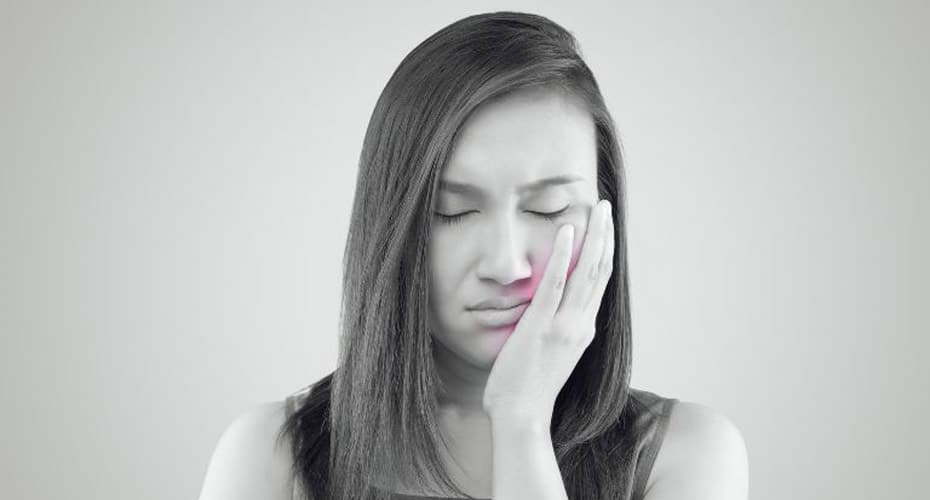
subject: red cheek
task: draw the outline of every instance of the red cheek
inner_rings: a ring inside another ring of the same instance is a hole
[[[533,268],[530,288],[532,292],[531,296],[535,296],[537,290],[549,261],[551,254],[544,258],[542,262],[536,264]],[[580,247],[573,246],[572,255],[568,268],[568,272],[566,278],[566,283],[573,273],[574,270],[577,266],[580,255]]]

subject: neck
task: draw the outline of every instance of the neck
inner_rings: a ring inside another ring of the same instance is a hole
[[[444,389],[437,396],[439,408],[459,413],[484,413],[483,402],[484,390],[490,371],[469,363],[450,351],[439,342],[434,342],[434,358],[437,373]]]

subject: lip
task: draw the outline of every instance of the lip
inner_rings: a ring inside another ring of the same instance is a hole
[[[476,322],[485,327],[490,328],[499,328],[511,326],[517,323],[529,305],[528,301],[506,309],[473,309],[469,311],[475,318]]]
[[[505,310],[513,308],[513,307],[527,303],[529,300],[516,297],[509,298],[507,297],[495,297],[495,298],[484,300],[475,305],[468,308],[470,310],[486,310],[490,309],[497,310]]]

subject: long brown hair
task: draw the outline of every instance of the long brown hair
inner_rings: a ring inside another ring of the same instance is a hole
[[[372,488],[383,477],[413,477],[414,484],[439,484],[446,490],[465,495],[451,480],[437,451],[443,444],[437,420],[437,383],[428,324],[429,278],[427,252],[434,201],[439,176],[463,123],[479,106],[521,89],[549,88],[576,96],[586,105],[596,125],[599,198],[610,199],[616,228],[613,270],[596,319],[596,335],[558,395],[551,420],[551,434],[557,458],[570,499],[622,498],[632,480],[628,462],[635,437],[623,433],[629,417],[631,337],[626,241],[624,169],[619,139],[597,84],[572,34],[544,16],[514,12],[495,12],[466,17],[443,28],[418,45],[398,66],[377,101],[364,140],[343,264],[344,286],[340,316],[340,353],[336,370],[311,386],[313,390],[283,426],[281,436],[291,437],[295,474],[305,492],[313,497],[346,500],[383,497],[383,491]]]

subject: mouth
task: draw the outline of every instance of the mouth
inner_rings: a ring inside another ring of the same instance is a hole
[[[512,326],[518,322],[529,305],[529,301],[504,309],[487,308],[483,309],[471,309],[469,312],[481,326],[488,328],[503,328]]]
[[[488,299],[466,308],[470,310],[486,310],[490,309],[499,310],[506,310],[526,303],[531,300],[515,297],[495,297]]]

